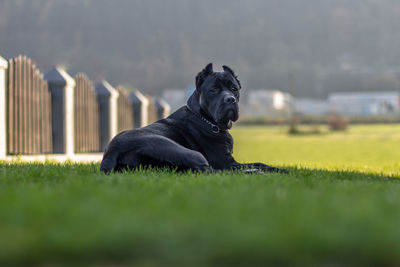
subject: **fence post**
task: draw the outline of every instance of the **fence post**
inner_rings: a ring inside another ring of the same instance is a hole
[[[164,118],[168,117],[170,114],[171,108],[170,106],[164,99],[160,98],[158,100],[159,105],[162,107],[162,115],[161,119]]]
[[[3,58],[0,55],[0,159],[5,159],[7,152],[7,140],[6,136],[7,132],[6,117],[6,88],[7,84],[6,74],[8,66],[8,62]]]
[[[146,126],[148,123],[148,108],[149,102],[147,98],[141,93],[137,90],[134,90],[136,91],[130,93],[129,98],[130,101],[133,107],[134,119],[134,128],[138,128]]]
[[[107,81],[103,81],[95,86],[95,90],[98,100],[100,110],[99,115],[100,147],[101,151],[104,151],[107,145],[112,138],[117,134],[118,128],[118,116],[117,103],[119,94],[117,90],[110,85]]]
[[[69,156],[73,156],[74,152],[74,105],[73,101],[74,93],[75,81],[65,70],[58,68],[53,68],[44,75],[44,77],[48,84],[51,93],[52,115],[52,126],[53,148],[53,153],[61,153],[66,154]]]
[[[162,119],[163,117],[163,107],[160,102],[158,98],[156,97],[151,97],[151,101],[152,101],[155,107],[156,111],[156,117],[157,117],[156,121]]]

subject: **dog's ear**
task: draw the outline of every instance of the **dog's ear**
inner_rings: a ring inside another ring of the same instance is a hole
[[[207,77],[208,76],[213,73],[213,68],[212,63],[209,63],[201,72],[200,71],[196,77],[196,88],[198,91],[204,81]]]
[[[237,76],[231,68],[225,65],[223,66],[222,67],[224,71],[229,73],[234,77],[238,84],[241,90],[241,84]]]

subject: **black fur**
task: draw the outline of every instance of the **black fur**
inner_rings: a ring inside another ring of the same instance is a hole
[[[238,120],[238,104],[241,85],[235,73],[228,66],[223,66],[223,72],[214,72],[211,62],[196,77],[196,89],[185,106],[176,111],[167,118],[158,121],[146,127],[122,132],[113,138],[105,152],[100,169],[104,172],[118,171],[126,168],[135,169],[140,166],[166,167],[177,168],[181,170],[209,171],[216,170],[239,169],[249,172],[272,171],[281,171],[281,170],[261,163],[243,164],[236,162],[232,156],[233,140],[228,131],[234,121]]]

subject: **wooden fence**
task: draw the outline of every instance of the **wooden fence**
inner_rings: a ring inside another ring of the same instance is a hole
[[[52,152],[52,133],[51,110],[51,96],[46,82],[44,81],[43,76],[30,59],[25,56],[19,56],[8,61],[8,84],[6,87],[7,111],[7,150],[9,154],[40,154]]]
[[[154,122],[158,120],[158,114],[156,105],[155,100],[152,96],[148,95],[147,98],[149,103],[148,108],[148,122],[149,124]]]
[[[155,98],[155,105],[157,109],[157,113],[158,119],[160,119],[168,117],[170,113],[171,109],[167,102],[160,98]]]
[[[0,159],[6,158],[10,155],[37,155],[55,153],[72,159],[76,153],[102,152],[112,137],[121,131],[144,126],[168,115],[167,109],[161,110],[155,99],[143,96],[138,90],[129,93],[122,87],[114,88],[104,80],[95,86],[85,74],[79,73],[73,79],[65,70],[56,67],[51,69],[43,76],[30,59],[25,56],[19,56],[10,60],[6,60],[0,57]],[[88,154],[78,154],[83,156]]]
[[[119,86],[116,88],[119,93],[118,102],[118,132],[122,132],[121,131],[133,129],[134,125],[134,118],[133,107],[131,102],[129,98],[129,95],[125,88]]]
[[[75,152],[96,152],[100,151],[99,132],[99,107],[94,89],[94,85],[86,75],[82,73],[78,73],[75,77],[74,108],[74,148]]]

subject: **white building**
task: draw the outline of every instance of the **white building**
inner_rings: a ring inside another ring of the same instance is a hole
[[[316,116],[329,114],[331,110],[331,106],[328,100],[321,100],[305,98],[295,98],[294,101],[294,105],[296,113],[303,115],[314,115]]]
[[[249,91],[247,104],[245,108],[247,116],[268,117],[285,117],[290,115],[291,109],[291,104],[292,98],[290,94],[277,90],[272,90],[260,89],[258,90],[253,90]]]
[[[331,94],[328,99],[334,111],[340,114],[352,116],[365,116],[384,115],[388,115],[395,114],[400,112],[400,92],[392,91],[386,91],[382,92],[340,92]]]

